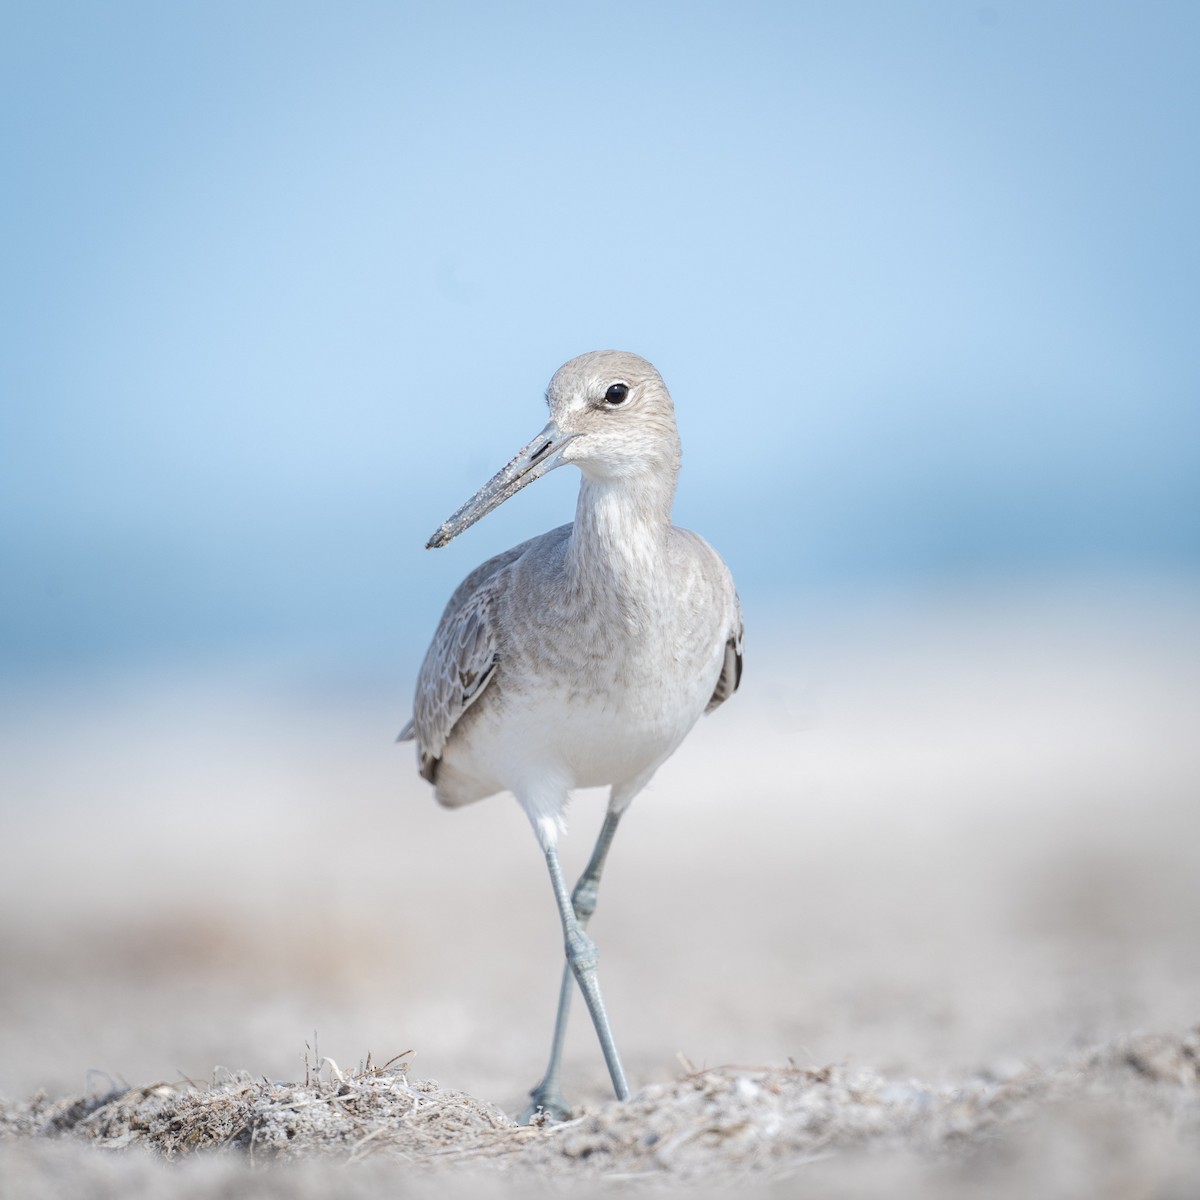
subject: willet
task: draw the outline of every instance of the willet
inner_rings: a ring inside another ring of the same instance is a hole
[[[698,535],[671,525],[670,514],[681,459],[672,399],[654,366],[634,354],[602,350],[575,358],[555,372],[546,394],[551,419],[540,433],[432,535],[427,548],[440,547],[534,480],[569,462],[583,472],[574,521],[524,542],[477,567],[452,594],[419,673],[412,716],[398,740],[416,739],[420,774],[435,786],[438,802],[454,808],[506,790],[514,794],[534,827],[548,867],[565,937],[565,963],[549,1064],[524,1119],[541,1110],[559,1119],[569,1112],[559,1087],[560,1064],[573,980],[583,992],[618,1099],[629,1097],[626,1080],[601,997],[595,945],[585,931],[594,910],[601,873],[621,815],[700,717],[733,694],[741,678],[743,621],[731,574],[718,554]],[[607,811],[594,851],[574,891],[568,894],[556,847],[572,788],[611,785]]]

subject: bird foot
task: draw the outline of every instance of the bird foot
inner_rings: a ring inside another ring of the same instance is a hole
[[[530,1103],[518,1118],[518,1124],[525,1125],[565,1121],[571,1117],[571,1109],[556,1087],[547,1088],[540,1084],[531,1093]]]

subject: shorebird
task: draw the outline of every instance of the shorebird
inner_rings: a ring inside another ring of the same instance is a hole
[[[578,983],[593,1022],[617,1098],[630,1094],[600,991],[595,944],[585,931],[596,905],[600,877],[619,821],[631,802],[699,719],[735,693],[741,677],[743,626],[738,598],[726,563],[701,537],[670,523],[680,463],[680,446],[671,396],[652,364],[631,353],[601,350],[572,359],[555,373],[545,394],[551,417],[541,432],[433,534],[426,548],[441,547],[530,483],[562,465],[573,464],[583,473],[574,521],[506,550],[473,570],[451,596],[419,672],[412,716],[397,740],[416,739],[419,773],[435,787],[438,802],[455,808],[506,790],[514,795],[533,825],[548,868],[565,939],[565,961],[549,1065],[523,1117],[570,1115],[559,1086],[561,1056],[573,984]],[[567,889],[556,848],[572,788],[611,786],[605,818],[591,858],[572,893]]]

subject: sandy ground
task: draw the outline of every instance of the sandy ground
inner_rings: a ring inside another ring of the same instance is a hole
[[[614,849],[594,926],[610,1013],[636,1091],[633,1109],[608,1104],[604,1068],[583,1021],[573,1026],[564,1088],[587,1109],[572,1129],[515,1133],[506,1126],[544,1066],[557,987],[561,938],[536,844],[511,799],[497,798],[460,813],[439,811],[392,737],[406,715],[407,679],[389,688],[319,686],[278,664],[11,690],[1,697],[0,988],[0,1170],[6,1196],[151,1192],[208,1195],[251,1186],[261,1195],[396,1190],[480,1194],[611,1185],[780,1189],[801,1177],[814,1195],[886,1186],[896,1195],[983,1195],[1039,1180],[1040,1194],[1194,1195],[1198,1185],[1194,1036],[1200,1012],[1200,597],[1194,589],[1145,588],[881,601],[876,608],[751,626],[744,691],[702,725],[630,812]],[[124,1105],[229,1104],[229,1088],[259,1088],[238,1103],[283,1104],[271,1089],[304,1082],[306,1057],[328,1090],[338,1073],[379,1108],[385,1148],[345,1167],[345,1141],[306,1167],[253,1164],[234,1136],[219,1153],[164,1155],[145,1130],[101,1154],[92,1126],[43,1119],[62,1096],[86,1116],[132,1084]],[[396,1136],[416,1093],[447,1129],[474,1112],[521,1153],[471,1157],[467,1125],[454,1154],[428,1161]],[[578,798],[565,853],[570,870],[582,865],[603,810],[596,795]],[[692,1147],[672,1161],[636,1157],[631,1123]],[[585,1154],[563,1152],[573,1130],[600,1141]],[[1005,1146],[986,1171],[967,1169],[983,1146]],[[360,1072],[407,1050],[405,1072]]]

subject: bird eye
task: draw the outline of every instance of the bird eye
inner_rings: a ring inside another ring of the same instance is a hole
[[[628,395],[629,389],[627,385],[623,383],[615,383],[608,388],[605,394],[605,402],[611,405],[620,405],[625,401]]]

